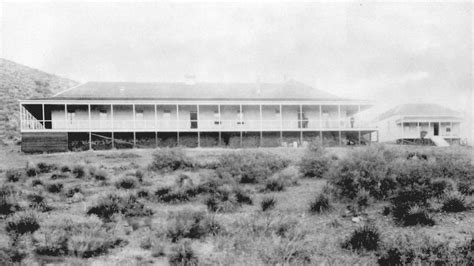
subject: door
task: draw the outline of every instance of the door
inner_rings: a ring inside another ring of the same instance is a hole
[[[436,136],[439,136],[439,123],[434,123],[433,126],[434,130],[434,134],[432,135]]]
[[[190,112],[191,130],[192,129],[196,129],[198,128],[197,113],[198,112]]]

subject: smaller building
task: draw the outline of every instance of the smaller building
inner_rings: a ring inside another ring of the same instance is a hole
[[[395,142],[399,144],[432,144],[440,146],[445,146],[455,143],[459,143],[461,138],[461,124],[463,120],[461,113],[436,104],[403,104],[391,109],[380,115],[377,119],[377,127],[379,131],[379,142]]]

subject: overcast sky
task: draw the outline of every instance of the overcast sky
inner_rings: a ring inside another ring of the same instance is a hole
[[[185,75],[195,75],[198,81],[278,82],[291,78],[340,96],[375,100],[381,106],[389,106],[405,102],[436,102],[461,111],[472,104],[472,5],[468,3],[338,3],[261,3],[257,4],[241,3],[121,3],[10,3],[2,4],[2,36],[1,57],[29,66],[79,81],[183,81]]]

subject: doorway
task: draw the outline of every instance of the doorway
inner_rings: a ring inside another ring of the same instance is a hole
[[[434,123],[433,126],[434,130],[434,134],[432,135],[436,136],[439,136],[439,123]]]
[[[191,111],[190,113],[191,129],[196,129],[198,128],[197,113],[198,112]]]

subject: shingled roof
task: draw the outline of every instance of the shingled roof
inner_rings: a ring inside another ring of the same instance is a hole
[[[453,117],[460,117],[461,115],[460,113],[450,109],[437,104],[404,104],[395,107],[381,114],[378,118],[378,120],[382,120],[394,116],[417,116],[421,117],[426,116],[430,116]]]
[[[79,100],[83,99],[116,100],[126,99],[139,100],[347,100],[317,89],[296,81],[290,81],[282,83],[202,83],[188,84],[183,82],[169,83],[146,83],[124,82],[89,82],[64,91],[53,96],[52,99],[70,99]]]

